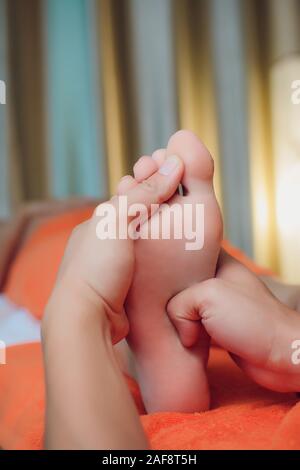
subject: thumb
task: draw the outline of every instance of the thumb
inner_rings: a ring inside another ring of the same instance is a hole
[[[207,302],[210,292],[210,280],[191,286],[178,294],[170,300],[167,306],[167,313],[179,336],[182,345],[190,348],[197,344],[203,334],[202,316],[205,314]]]
[[[183,345],[192,346],[197,340],[200,322],[210,336],[217,344],[233,354],[245,360],[261,366],[267,363],[274,340],[274,317],[276,306],[273,299],[262,307],[260,301],[234,286],[229,282],[219,279],[210,279],[187,289],[171,299],[167,307],[168,314],[178,333]]]
[[[184,165],[181,159],[176,155],[172,155],[167,158],[162,166],[158,170],[158,171],[142,182],[136,185],[135,187],[128,191],[126,195],[129,207],[134,204],[143,204],[149,213],[152,204],[161,204],[171,198],[175,192],[182,178],[184,170]]]
[[[143,222],[153,215],[155,207],[160,205],[172,197],[181,181],[184,171],[184,165],[181,159],[176,155],[172,155],[167,158],[162,166],[153,174],[147,179],[130,189],[126,194],[118,196],[114,196],[106,203],[100,204],[95,211],[95,217],[101,217],[109,213],[112,205],[117,213],[117,219],[114,220],[118,227],[121,222],[122,226],[122,235],[123,233],[123,227],[127,231],[129,223],[136,218],[139,213],[138,222]]]

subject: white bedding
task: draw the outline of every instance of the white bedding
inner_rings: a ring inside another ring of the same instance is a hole
[[[4,295],[0,295],[0,341],[3,341],[8,346],[22,343],[26,343],[40,341],[40,322],[38,321],[26,310],[16,306],[7,299]]]

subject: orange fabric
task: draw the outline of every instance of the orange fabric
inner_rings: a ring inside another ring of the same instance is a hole
[[[194,414],[164,413],[142,416],[141,419],[153,449],[287,449],[300,449],[299,425],[300,421],[300,405],[293,394],[281,394],[265,390],[251,382],[238,368],[224,351],[213,347],[209,363],[209,372],[212,394],[212,408],[209,412]],[[7,358],[7,365],[0,366],[0,447],[7,449],[41,449],[43,445],[44,415],[44,388],[42,358],[40,345],[35,344],[8,347]],[[128,379],[128,384],[140,411],[142,410],[142,401],[136,384],[132,379]]]
[[[92,207],[82,208],[65,213],[55,217],[45,222],[38,227],[27,240],[12,264],[6,283],[4,287],[4,292],[12,302],[26,308],[36,317],[40,319],[42,317],[45,306],[54,285],[59,266],[69,237],[74,227],[91,217],[95,206]]]
[[[37,318],[41,318],[46,304],[53,287],[61,259],[68,239],[74,227],[90,217],[95,206],[87,208],[80,208],[55,217],[49,221],[45,222],[35,230],[22,247],[17,257],[12,264],[4,290],[5,294],[16,304],[26,308]],[[228,241],[224,241],[223,246],[226,251],[244,264],[251,270],[257,274],[262,275],[273,275],[270,271],[259,267],[248,258],[239,250],[231,245]]]

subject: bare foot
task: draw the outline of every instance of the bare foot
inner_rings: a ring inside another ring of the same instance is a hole
[[[197,204],[204,203],[205,219],[204,247],[195,251],[186,251],[186,239],[175,239],[177,218],[171,222],[171,239],[157,239],[141,239],[136,242],[136,264],[134,281],[127,300],[126,309],[130,323],[130,345],[134,353],[138,378],[147,412],[166,411],[192,412],[206,410],[209,406],[209,390],[206,373],[209,345],[209,338],[204,329],[197,331],[197,346],[185,347],[181,344],[177,333],[166,314],[166,305],[174,295],[197,282],[214,277],[222,236],[222,219],[213,189],[213,161],[208,151],[193,133],[181,130],[171,137],[166,150],[156,151],[152,158],[143,156],[135,166],[134,171],[136,179],[140,181],[147,177],[165,162],[165,157],[176,154],[182,159],[185,165],[185,171],[183,179],[184,195],[176,194],[168,202],[176,214],[181,211],[183,204],[189,204],[194,210]],[[128,186],[135,184],[134,179],[127,176],[121,183],[118,191],[125,192]],[[161,224],[162,213],[156,215],[156,223]]]

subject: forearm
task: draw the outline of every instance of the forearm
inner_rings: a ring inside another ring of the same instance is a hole
[[[91,303],[88,310],[75,298],[65,301],[63,294],[58,294],[48,307],[47,318],[43,326],[43,340],[46,377],[46,431],[45,444],[48,449],[132,449],[147,448],[147,442],[136,409],[115,358],[107,319],[103,307],[96,307]]]

